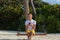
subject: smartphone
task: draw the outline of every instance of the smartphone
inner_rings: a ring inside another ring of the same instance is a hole
[[[31,24],[30,22],[29,24]]]

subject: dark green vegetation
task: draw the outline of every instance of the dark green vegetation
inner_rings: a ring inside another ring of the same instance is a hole
[[[19,29],[21,31],[25,31],[25,29],[24,26],[25,28],[24,22],[25,22],[24,9],[23,1],[19,0],[0,0],[0,30],[18,30]],[[37,27],[36,31],[40,31],[38,32],[42,31],[42,26],[44,25],[46,29],[46,31],[49,33],[53,33],[51,32],[55,33],[58,32],[59,34],[60,30],[60,17],[59,19],[60,15],[60,5],[54,4],[56,5],[51,5],[47,3],[43,2],[39,0],[34,0],[34,3],[37,13],[36,17],[32,17],[35,18],[36,22],[37,20]],[[34,14],[32,10],[31,5],[30,6],[30,11],[33,15]]]

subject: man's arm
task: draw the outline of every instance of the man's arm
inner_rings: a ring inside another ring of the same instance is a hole
[[[35,20],[32,27],[34,28],[32,29],[36,29],[36,21]]]
[[[36,25],[33,25],[33,29],[35,30],[36,29]]]
[[[26,26],[25,24],[25,29],[29,29],[27,28],[31,25],[29,24],[27,24]]]
[[[28,27],[28,25],[25,25],[25,29],[29,28]]]
[[[28,27],[28,25],[26,24],[28,24],[26,20],[25,22],[25,29],[29,28]]]

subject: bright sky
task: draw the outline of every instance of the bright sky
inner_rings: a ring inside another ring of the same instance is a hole
[[[51,4],[60,4],[60,0],[42,0]]]

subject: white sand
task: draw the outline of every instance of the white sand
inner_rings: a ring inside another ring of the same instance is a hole
[[[16,36],[16,32],[14,35],[12,32],[6,32],[0,31],[0,40],[5,39],[12,39],[16,40],[21,39],[27,39],[27,36]],[[42,35],[34,36],[33,35],[32,40],[60,40],[60,33],[58,34],[52,34]],[[13,34],[8,34],[8,33],[12,33]]]

